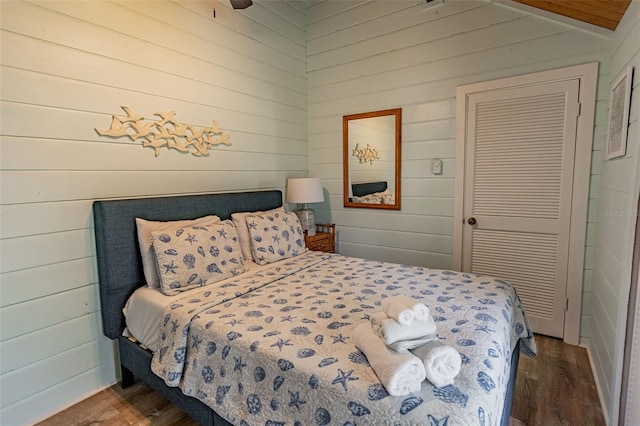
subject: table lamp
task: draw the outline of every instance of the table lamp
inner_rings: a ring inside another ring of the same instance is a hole
[[[302,204],[302,208],[294,211],[299,219],[303,230],[307,232],[309,236],[314,236],[316,233],[315,212],[306,205],[310,203],[324,202],[323,190],[321,182],[319,178],[290,178],[287,182],[287,186],[286,203]]]

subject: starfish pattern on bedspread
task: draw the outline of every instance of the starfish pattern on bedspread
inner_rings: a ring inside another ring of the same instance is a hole
[[[166,309],[157,349],[151,367],[169,386],[179,386],[185,394],[197,397],[233,424],[281,424],[356,425],[371,424],[406,425],[499,425],[507,384],[512,350],[520,338],[523,353],[535,355],[535,343],[515,290],[507,283],[496,278],[458,272],[372,261],[316,252],[309,253],[282,261],[253,274],[235,277],[213,291],[206,287],[190,292]],[[453,384],[438,389],[425,380],[420,390],[404,397],[389,396],[362,353],[355,348],[352,337],[353,328],[379,310],[383,298],[401,294],[423,301],[431,310],[441,339],[458,350],[463,361],[462,371]]]

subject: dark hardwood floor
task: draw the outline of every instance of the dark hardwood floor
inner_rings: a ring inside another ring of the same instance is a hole
[[[559,339],[536,335],[538,356],[531,359],[521,355],[512,412],[512,426],[551,426],[558,425],[595,426],[606,425],[604,420],[585,348],[565,344]],[[143,383],[138,381],[131,387],[123,389],[116,385],[94,395],[38,424],[38,426],[133,425],[174,425],[189,426],[197,424],[179,409]]]
[[[197,426],[196,422],[180,409],[144,383],[138,380],[135,384],[125,389],[118,384],[106,389],[51,417],[37,424],[39,426],[87,426],[91,425],[118,426],[132,425],[139,426],[145,425],[166,426],[172,425],[189,426]]]
[[[520,361],[511,416],[526,425],[538,426],[572,425],[598,426],[606,424],[585,348],[565,344],[559,339],[536,335],[538,354],[535,358],[520,357]]]

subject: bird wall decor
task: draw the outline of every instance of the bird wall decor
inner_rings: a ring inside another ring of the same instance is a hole
[[[231,145],[229,135],[221,131],[216,120],[212,120],[211,127],[199,128],[191,125],[179,123],[175,118],[176,111],[162,112],[155,112],[154,115],[159,117],[159,120],[145,120],[144,116],[136,114],[129,107],[121,106],[126,115],[120,117],[113,115],[110,127],[106,130],[94,129],[101,136],[106,136],[115,138],[127,137],[134,141],[141,138],[142,147],[153,147],[156,157],[160,154],[161,148],[174,149],[180,152],[187,153],[200,157],[209,155],[209,150],[218,145]]]
[[[355,147],[351,154],[358,158],[361,164],[368,162],[372,165],[374,160],[380,159],[379,153],[376,147],[370,146],[368,143],[365,148],[360,148],[358,143]]]

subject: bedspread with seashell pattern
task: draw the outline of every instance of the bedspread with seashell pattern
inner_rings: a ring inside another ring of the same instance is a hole
[[[521,351],[528,355],[535,355],[535,343],[515,290],[506,282],[493,277],[374,261],[316,252],[311,253],[281,261],[259,272],[241,275],[221,286],[212,285],[189,292],[165,310],[152,368],[169,386],[179,386],[185,394],[198,398],[234,425],[500,425],[509,375],[512,350],[520,339]],[[388,395],[362,353],[354,346],[352,332],[357,325],[379,310],[382,298],[401,294],[424,301],[436,322],[440,339],[458,350],[462,358],[462,368],[453,385],[437,388],[425,380],[420,391],[399,398]]]

